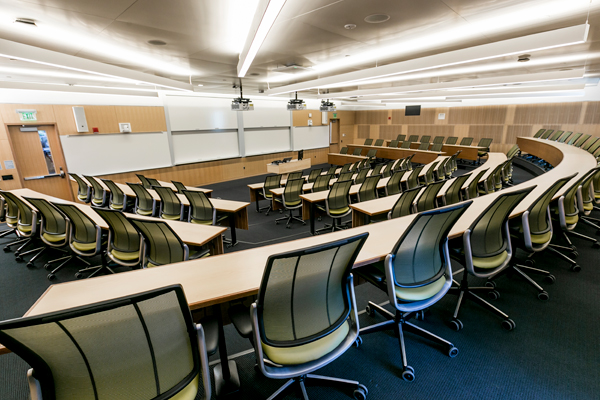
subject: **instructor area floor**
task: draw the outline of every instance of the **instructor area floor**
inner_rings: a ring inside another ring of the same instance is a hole
[[[550,270],[556,277],[556,284],[542,284],[551,296],[546,303],[537,299],[535,291],[516,278],[503,277],[497,281],[501,297],[492,303],[508,314],[517,324],[516,329],[508,333],[501,328],[500,319],[472,303],[463,305],[460,317],[464,324],[463,331],[455,332],[446,325],[453,312],[456,296],[448,295],[429,310],[424,321],[415,321],[418,325],[452,342],[461,351],[456,358],[449,358],[441,348],[409,333],[405,334],[408,361],[415,371],[416,379],[411,384],[400,379],[401,363],[397,340],[391,331],[364,335],[362,347],[349,349],[342,357],[320,370],[319,374],[357,380],[366,385],[371,399],[600,399],[600,266],[597,262],[600,250],[576,238],[574,242],[579,252],[578,262],[582,269],[579,273],[570,272],[565,262],[545,253],[536,256],[536,266]],[[15,261],[12,253],[0,252],[0,320],[19,317],[25,313],[49,285],[42,259],[32,270]],[[226,328],[227,351],[236,361],[242,384],[240,392],[230,398],[249,399],[266,399],[284,382],[267,379],[254,370],[254,355],[248,342],[240,338],[229,324]],[[256,213],[252,203],[249,210],[250,231],[238,230],[239,244],[225,252],[235,251],[309,236],[309,226],[294,222],[289,230],[283,224],[275,225],[274,219],[282,216],[277,211],[267,216]],[[13,354],[0,356],[0,400],[24,400],[29,398],[26,380],[27,365]],[[263,176],[208,186],[214,190],[213,196],[227,199],[249,201],[247,184],[263,181]],[[363,311],[368,299],[382,304],[388,297],[367,283],[356,287],[357,305]],[[349,399],[352,393],[316,386],[307,388],[311,399]],[[58,273],[56,283],[72,280],[77,267],[73,265]],[[360,316],[361,327],[384,320],[379,316],[368,316],[363,312]],[[515,181],[520,182],[532,177],[515,167]],[[595,229],[579,225],[576,230],[595,237]],[[286,398],[299,399],[301,393],[291,392]],[[2,238],[0,246],[12,239]],[[325,218],[316,228],[329,221]],[[212,365],[218,361],[213,357]]]

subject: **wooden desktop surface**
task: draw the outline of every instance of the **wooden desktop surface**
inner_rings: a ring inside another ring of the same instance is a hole
[[[414,214],[400,218],[341,231],[273,245],[149,269],[133,271],[81,281],[68,282],[50,286],[25,315],[36,315],[93,303],[178,283],[183,285],[190,307],[196,309],[256,294],[259,286],[267,259],[270,255],[316,245],[369,231],[369,236],[355,263],[355,267],[369,264],[383,259],[416,216]],[[468,228],[479,214],[488,207],[499,193],[537,184],[537,188],[521,202],[513,214],[521,213],[528,208],[547,187],[561,177],[587,172],[597,164],[595,158],[585,151],[567,145],[530,138],[518,138],[518,143],[522,150],[535,155],[543,155],[559,162],[554,169],[529,181],[508,189],[474,199],[469,209],[451,229],[449,237],[458,237]]]
[[[457,158],[463,159],[472,160],[474,161],[478,159],[478,151],[485,150],[485,147],[473,146],[466,146],[457,144],[453,145],[449,144],[443,144],[441,151],[451,155],[458,151],[462,151]],[[411,149],[418,149],[420,142],[411,142]],[[391,140],[386,140],[386,146],[390,146]],[[403,142],[399,142],[398,146],[402,145]],[[434,145],[431,142],[429,148]]]
[[[344,165],[348,163],[354,163],[365,159],[368,157],[360,156],[356,156],[349,154],[332,153],[328,153],[328,163],[332,165]]]

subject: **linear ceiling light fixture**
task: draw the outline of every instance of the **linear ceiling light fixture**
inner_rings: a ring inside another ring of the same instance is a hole
[[[237,68],[238,73],[238,77],[244,77],[258,52],[286,1],[287,0],[261,0],[257,8],[247,39],[240,56]]]
[[[373,79],[462,64],[502,57],[583,43],[587,40],[589,29],[589,23],[525,36],[433,55],[377,67],[294,84],[268,90],[267,94],[272,95],[324,87],[334,85],[339,87],[357,84],[362,81]]]

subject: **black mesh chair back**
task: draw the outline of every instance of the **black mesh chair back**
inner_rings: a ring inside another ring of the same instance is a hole
[[[568,145],[572,145],[584,134],[580,133],[575,133],[571,135],[566,142]]]
[[[410,149],[411,147],[411,143],[413,143],[409,141],[405,141],[401,144],[400,148],[405,149]]]
[[[393,169],[395,164],[399,162],[399,160],[395,160],[397,161],[391,161],[384,165],[384,168],[382,168],[382,178],[387,178],[391,176]]]
[[[298,179],[302,178],[302,171],[297,171],[289,174],[288,175],[286,180],[291,180]]]
[[[415,189],[410,189],[403,192],[402,193],[388,214],[388,219],[399,218],[407,215],[414,214],[416,210],[414,203],[415,199],[422,189],[423,188],[413,188]]]
[[[442,187],[445,183],[444,181],[440,181],[428,185],[419,197],[416,204],[418,212],[428,211],[438,207],[438,203],[437,196]]]
[[[350,171],[350,167],[352,166],[352,163],[348,163],[343,165],[340,171],[340,174],[342,174]]]
[[[445,137],[443,136],[436,136],[433,141],[434,144],[443,144],[444,142]]]
[[[401,192],[401,181],[404,175],[408,171],[404,170],[400,170],[394,172],[389,179],[386,184],[385,188],[386,196],[394,195]]]
[[[183,215],[183,205],[175,192],[169,187],[157,186],[152,186],[161,199],[160,210],[160,217],[164,219],[175,220],[181,220]]]
[[[333,175],[332,175],[326,174],[328,175],[320,175],[315,181],[312,188],[312,192],[317,192],[329,190],[329,183],[332,178],[333,180]]]
[[[600,138],[593,138],[595,139],[593,144],[586,149],[590,154],[594,154],[599,147],[600,149]]]
[[[362,184],[365,180],[370,169],[366,168],[362,168],[358,173],[354,181],[355,184]]]
[[[81,177],[76,174],[72,173],[68,174],[77,182],[78,186],[78,192],[77,196],[79,200],[83,202],[88,203],[91,201],[91,188],[89,184],[84,181]]]
[[[424,179],[425,184],[427,185],[431,184],[435,181],[434,176],[434,172],[436,168],[440,162],[439,161],[435,161],[430,164],[425,172]]]
[[[542,135],[545,131],[545,129],[539,129],[534,135],[533,137],[536,138],[538,138],[542,136]]]
[[[144,188],[148,189],[152,186],[148,180],[145,176],[140,174],[136,174],[136,176],[140,181]]]
[[[339,176],[338,180],[341,181],[345,181],[349,180],[349,181],[353,182],[353,177],[354,173],[352,172],[348,172],[344,173],[341,173]]]
[[[575,148],[576,147],[580,147],[579,148],[583,146],[583,145],[591,136],[590,134],[586,134],[582,136],[574,143]]]
[[[478,188],[479,182],[483,176],[488,170],[489,169],[484,169],[480,171],[473,177],[473,178],[469,184],[467,190],[468,199],[473,199],[479,196],[479,193]]]
[[[183,190],[183,195],[187,198],[190,205],[190,210],[188,214],[188,222],[206,225],[215,225],[216,210],[205,193],[198,191]]]
[[[510,246],[510,237],[508,227],[508,217],[518,204],[523,199],[536,187],[532,186],[527,188],[502,194],[495,199],[493,203],[486,208],[472,224],[463,237],[463,244],[471,248],[465,251],[467,258],[485,258],[497,256],[503,254],[510,257],[512,253]]]
[[[555,131],[553,130],[545,130],[547,131],[543,133],[540,138],[542,139],[546,139]]]
[[[67,217],[70,222],[70,247],[78,254],[87,256],[97,254],[101,247],[101,228],[89,217],[77,207],[71,204],[66,204],[55,202],[53,205],[57,208]]]
[[[359,202],[372,200],[377,198],[377,185],[380,179],[381,179],[381,175],[372,175],[367,177],[362,184],[359,189],[358,194],[357,193]]]
[[[410,189],[415,188],[420,186],[419,181],[419,176],[423,168],[423,166],[419,166],[419,167],[414,168],[408,177],[407,182],[406,184],[408,189]]]
[[[377,139],[375,142],[374,146],[383,146],[384,140],[385,139]]]
[[[599,138],[595,137],[591,137],[585,144],[581,146],[581,149],[588,151],[588,149],[595,145],[596,142],[598,142]]]
[[[321,175],[322,169],[323,168],[317,168],[319,169],[314,169],[310,171],[307,181],[309,182],[307,183],[313,183],[317,178],[317,177]]]
[[[263,343],[256,348],[259,355],[263,350],[268,358],[277,363],[286,364],[285,360],[280,360],[275,357],[277,348],[291,348],[315,342],[342,327],[347,331],[356,323],[354,319],[356,314],[353,290],[349,284],[352,280],[350,273],[355,260],[368,235],[368,233],[304,249],[269,256],[263,275],[255,305],[256,309],[258,333],[256,338]],[[328,353],[332,349],[328,349],[323,352]],[[343,327],[344,323],[350,326]],[[308,359],[303,362],[313,361]]]
[[[145,247],[143,267],[147,268],[169,264],[187,260],[189,255],[189,249],[166,222],[158,220],[142,220],[130,218],[131,222],[144,239]]]
[[[463,197],[463,193],[462,188],[467,179],[471,176],[471,172],[467,174],[464,174],[454,179],[451,184],[446,191],[444,196],[446,205],[450,205],[458,203],[464,200]]]
[[[66,235],[68,226],[63,214],[55,207],[45,199],[24,197],[25,200],[36,208],[39,212],[41,217],[40,234],[43,241],[51,245],[56,245],[56,242],[63,246],[66,242]],[[58,237],[63,239],[59,241],[51,239]]]
[[[463,146],[470,146],[472,144],[473,140],[473,138],[471,137],[463,137],[461,140],[460,145]]]
[[[106,192],[100,183],[93,176],[83,175],[86,180],[91,184],[92,188],[92,199],[91,201],[92,205],[100,206],[104,206],[106,201]]]
[[[155,200],[142,184],[132,183],[127,182],[127,184],[134,192],[136,196],[135,207],[135,213],[142,215],[148,216],[153,215],[155,207]]]
[[[445,180],[447,175],[451,175],[451,167],[448,165],[451,163],[452,159],[451,157],[446,157],[440,161],[437,168],[434,171],[434,176],[436,181],[439,180]]]
[[[430,150],[430,151],[441,152],[443,144],[441,143],[436,143],[438,144],[433,144]]]
[[[571,136],[573,132],[571,131],[566,131],[556,142],[563,143]]]
[[[341,148],[339,153],[342,154],[346,154],[348,153],[348,149],[347,147],[343,147]]]
[[[327,174],[328,175],[336,175],[337,167],[337,166],[333,165],[335,166],[332,166],[328,169]]]
[[[109,227],[109,233],[107,249],[107,254],[112,260],[121,265],[132,266],[139,264],[141,260],[140,256],[141,248],[141,236],[129,220],[125,216],[122,212],[115,210],[99,209],[94,210],[105,220]]]
[[[187,188],[183,183],[176,181],[171,181],[171,182],[175,187],[178,193],[183,193],[183,191],[187,190]]]
[[[389,146],[389,147],[393,148],[397,148],[399,143],[399,141],[397,140],[391,140]]]
[[[518,153],[520,149],[518,145],[516,144],[512,146],[507,153],[507,159],[512,159]]]
[[[577,224],[578,219],[578,215],[580,211],[578,207],[577,194],[579,188],[588,179],[592,179],[594,174],[600,169],[600,165],[581,175],[577,178],[576,182],[567,188],[563,195],[563,199],[562,203],[564,208],[565,226],[571,229]],[[559,208],[559,213],[560,215],[560,206]],[[562,218],[559,214],[559,218]]]
[[[147,178],[147,180],[152,188],[156,186],[162,186],[158,180],[153,178]]]
[[[429,135],[425,135],[421,137],[420,142],[423,143],[430,143],[431,136]]]
[[[459,138],[451,136],[446,139],[446,144],[453,145],[457,143],[457,139]]]
[[[103,183],[107,186],[110,191],[109,204],[109,208],[117,210],[123,210],[126,204],[126,198],[122,190],[111,180],[106,179],[102,179]]]
[[[430,145],[429,142],[421,142],[418,147],[418,150],[428,150]]]
[[[18,213],[17,232],[19,236],[28,237],[35,235],[37,232],[38,215],[37,210],[34,210],[27,204],[17,196],[7,191],[0,191],[0,195],[8,201],[12,201],[18,207]]]
[[[286,208],[301,206],[302,200],[300,197],[304,183],[304,178],[297,179],[287,180],[282,197],[284,203]]]
[[[410,135],[407,140],[409,142],[417,142],[419,140],[419,136],[417,135]]]
[[[366,139],[365,140],[364,145],[372,145],[373,141],[373,139],[372,138],[368,138]]]
[[[341,180],[341,178],[334,183],[329,192],[326,200],[326,204],[328,213],[336,215],[339,214],[345,214],[349,212],[350,199],[349,194],[352,184],[352,180]]]
[[[358,156],[360,156],[362,152],[363,149],[361,148],[355,148],[353,152],[353,155]]]
[[[266,199],[272,199],[272,194],[270,190],[273,189],[280,188],[281,186],[281,175],[270,175],[265,178],[265,180],[263,188],[263,197]]]
[[[2,200],[4,200],[6,206],[5,210],[4,219],[8,227],[15,229],[17,226],[19,214],[19,210],[17,205],[11,198],[2,196]],[[0,191],[0,195],[4,192]]]
[[[412,170],[412,160],[415,155],[416,154],[411,154],[410,156],[406,157],[403,161],[402,165],[402,169],[408,170]]]
[[[198,338],[183,290],[179,284],[146,292],[79,307],[30,317],[10,320],[0,323],[0,341],[32,367],[34,379],[38,382],[44,400],[77,399],[123,399],[136,400],[167,399],[187,392],[189,397],[190,387],[197,387],[201,368],[207,369],[206,353],[200,356]],[[206,394],[210,394],[210,387],[207,381]]]
[[[406,135],[400,134],[399,134],[396,139],[398,142],[402,142],[405,141]]]
[[[479,147],[483,147],[488,151],[489,151],[489,147],[491,146],[493,139],[489,138],[482,138],[477,145]]]
[[[371,158],[372,158],[376,157],[377,151],[376,149],[371,149],[367,152],[366,157]]]
[[[371,175],[377,175],[381,174],[381,171],[385,165],[386,164],[377,164],[373,169]]]
[[[448,233],[454,224],[472,202],[468,201],[460,204],[420,213],[405,231],[394,247],[392,251],[386,258],[386,264],[391,267],[391,278],[394,285],[398,288],[416,288],[426,285],[443,278],[451,281],[452,277],[448,249]],[[397,304],[396,295],[389,299]]]
[[[552,134],[548,139],[548,140],[555,141],[565,132],[561,130],[559,130]]]

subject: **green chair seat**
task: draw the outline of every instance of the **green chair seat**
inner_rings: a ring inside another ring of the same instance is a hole
[[[138,208],[136,211],[138,215],[148,216],[152,215],[152,211],[150,210],[143,210]]]
[[[276,363],[284,365],[294,365],[301,364],[315,360],[332,351],[345,339],[349,331],[349,325],[346,321],[337,329],[321,339],[303,345],[291,347],[274,347],[261,343],[264,352],[270,360]]]
[[[503,251],[497,255],[489,257],[477,257],[473,256],[472,259],[473,265],[477,268],[488,269],[495,268],[501,265],[505,261],[508,256],[507,251]]]
[[[13,225],[17,223],[19,219],[10,217],[7,216],[6,218],[6,222]]]
[[[87,195],[78,195],[78,199],[82,201],[88,200],[87,199]]]
[[[550,241],[552,237],[552,231],[548,231],[548,232],[541,234],[534,234],[530,235],[532,243],[537,244],[544,244]]]
[[[212,220],[201,220],[192,218],[190,221],[190,222],[194,224],[207,225],[212,225]]]
[[[57,243],[65,240],[66,236],[66,234],[53,234],[46,232],[42,234],[42,237],[46,240],[53,243]]]
[[[118,259],[126,261],[132,261],[138,259],[139,259],[139,253],[138,251],[134,252],[125,252],[113,249],[111,251],[111,255]]]
[[[71,244],[72,247],[82,252],[87,252],[94,251],[96,248],[96,243],[94,242],[89,243],[85,243],[73,241]]]
[[[583,207],[585,211],[589,211],[593,210],[593,204],[590,202],[588,202],[583,204]]]
[[[30,225],[18,225],[17,229],[22,232],[27,233],[31,232],[32,230],[32,226]]]
[[[103,203],[102,199],[94,199],[96,198],[92,199],[92,203],[99,205]]]
[[[119,204],[111,203],[109,207],[112,209],[117,210],[122,210],[123,208],[123,204]]]
[[[419,301],[424,300],[430,298],[440,292],[446,282],[445,276],[443,276],[432,283],[419,287],[409,288],[396,286],[395,291],[396,297],[404,301]]]
[[[178,220],[180,219],[180,215],[171,215],[165,214],[163,213],[161,217],[161,218],[169,220]]]
[[[579,216],[578,215],[574,215],[572,216],[565,216],[565,222],[569,225],[575,224],[578,222],[579,218]]]
[[[332,210],[331,208],[329,211],[329,213],[333,215],[339,215],[347,213],[350,209],[349,207],[344,207],[344,208]]]

